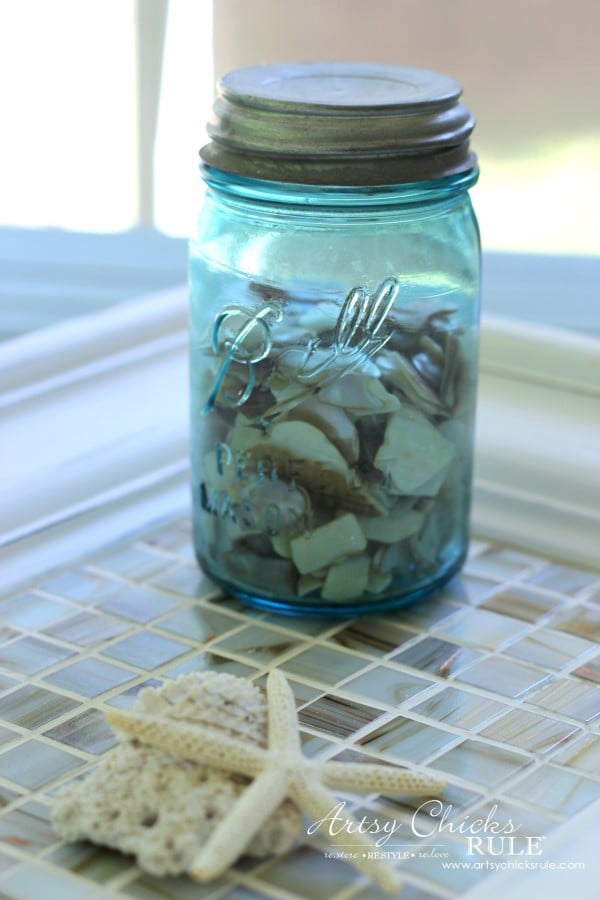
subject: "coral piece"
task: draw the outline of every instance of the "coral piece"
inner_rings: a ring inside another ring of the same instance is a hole
[[[327,820],[338,803],[329,789],[346,789],[354,791],[423,794],[441,789],[443,783],[387,765],[316,761],[308,759],[302,754],[294,697],[284,675],[273,669],[267,678],[268,730],[267,748],[231,736],[224,730],[186,720],[180,722],[160,714],[111,710],[106,714],[110,724],[146,745],[158,748],[178,759],[185,759],[254,779],[220,822],[192,861],[189,873],[200,881],[208,881],[219,876],[240,857],[287,797],[316,821]],[[387,891],[397,891],[399,884],[396,873],[370,851],[354,858],[353,864]],[[352,842],[368,851],[375,850],[371,839],[361,832],[357,822],[347,817],[352,826]],[[343,846],[348,839],[349,830],[329,831],[332,841]]]
[[[141,868],[155,875],[174,875],[189,871],[195,856],[247,787],[249,779],[189,759],[185,752],[172,752],[125,738],[104,756],[90,777],[70,783],[58,796],[53,811],[53,825],[62,836],[72,841],[85,839],[135,855]],[[136,714],[186,728],[209,727],[224,739],[234,739],[248,747],[264,747],[266,743],[267,711],[262,691],[248,681],[226,674],[208,673],[183,676],[159,689],[144,689],[136,701]],[[301,831],[302,819],[296,807],[289,801],[277,806],[244,851],[257,858],[286,851]]]

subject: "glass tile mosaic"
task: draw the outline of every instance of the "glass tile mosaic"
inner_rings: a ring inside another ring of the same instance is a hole
[[[299,895],[307,897],[311,900],[329,900],[336,892],[352,883],[353,878],[349,868],[342,860],[325,858],[323,853],[309,847],[301,847],[288,855],[284,860],[276,862],[260,872],[261,880]]]
[[[204,598],[219,593],[204,573],[199,570],[195,563],[191,563],[172,568],[148,582],[153,586],[181,597],[195,598],[200,597]],[[231,601],[235,607],[241,609],[241,604],[236,601]]]
[[[133,586],[124,586],[122,589],[106,600],[100,602],[97,607],[106,612],[141,624],[145,624],[175,609],[177,605],[175,600],[147,587]]]
[[[261,624],[245,627],[228,637],[218,639],[215,643],[215,652],[221,651],[263,664],[272,664],[281,657],[308,645],[305,641],[299,640],[289,632],[276,631],[265,627]]]
[[[27,676],[36,674],[75,655],[75,650],[32,636],[25,636],[0,647],[0,667],[12,672]]]
[[[479,818],[486,819],[489,815],[491,819],[498,822],[503,826],[518,828],[521,834],[547,836],[557,825],[557,819],[555,814],[526,806],[528,797],[524,795],[519,798],[519,802],[500,796],[491,796],[481,803],[475,805],[471,810],[470,820]]]
[[[148,678],[117,694],[106,700],[106,705],[124,709],[132,707],[136,700],[138,693],[146,687],[159,688],[164,681],[153,678]]]
[[[563,633],[547,628],[540,628],[532,634],[521,639],[503,650],[504,654],[515,658],[534,663],[544,668],[554,670],[560,670],[566,667],[570,667],[577,658],[591,649],[595,644],[572,635]]]
[[[22,792],[2,785],[0,788],[0,811],[3,810],[15,801],[23,796]]]
[[[600,777],[600,737],[592,734],[581,734],[573,741],[553,755],[552,762],[584,772],[596,777]]]
[[[600,610],[581,605],[575,607],[559,616],[557,616],[553,622],[553,627],[559,630],[567,632],[589,640],[595,642],[596,644],[600,643]]]
[[[339,690],[345,693],[349,693],[368,700],[379,706],[386,707],[396,707],[405,701],[432,688],[432,682],[388,666],[381,665],[344,682]]]
[[[104,715],[99,710],[91,708],[77,716],[66,721],[44,732],[45,736],[63,744],[80,749],[92,754],[98,754],[102,753],[114,745],[117,741],[116,737],[105,721]]]
[[[596,588],[595,588],[589,592],[586,592],[586,601],[591,604],[600,605],[600,585]]]
[[[45,854],[45,861],[99,884],[104,884],[113,879],[121,873],[130,870],[131,862],[129,858],[117,852],[113,852],[106,848],[100,848],[86,842],[78,842],[74,843],[62,843],[56,848],[51,850]]]
[[[230,674],[241,677],[251,677],[257,674],[257,668],[252,665],[212,652],[201,652],[172,667],[166,668],[163,674],[171,678],[175,678],[180,675],[211,670]]]
[[[36,789],[46,785],[61,776],[79,767],[82,762],[81,758],[65,751],[49,743],[32,739],[13,748],[9,747],[2,755],[2,777],[23,788]]]
[[[0,896],[31,900],[55,900],[98,900],[109,897],[186,900],[374,900],[388,896],[333,853],[325,834],[309,836],[281,859],[239,861],[228,875],[206,886],[184,877],[156,878],[140,872],[132,858],[84,843],[64,844],[49,824],[49,803],[63,784],[86,773],[116,740],[102,717],[106,706],[130,707],[141,689],[188,672],[214,670],[254,679],[263,687],[269,667],[276,665],[288,674],[300,713],[302,746],[307,757],[424,767],[448,781],[438,797],[432,798],[452,824],[487,816],[493,806],[498,817],[520,823],[532,833],[547,835],[565,819],[574,819],[600,796],[600,658],[596,650],[600,576],[482,541],[473,542],[466,570],[435,597],[391,615],[344,620],[290,618],[244,608],[238,601],[223,597],[194,564],[187,517],[156,525],[63,571],[42,578],[17,595],[0,602]],[[432,812],[419,797],[339,794],[357,814],[402,822],[411,856],[397,862],[404,884],[399,900],[451,900],[491,875],[486,870],[442,868],[438,849],[457,862],[465,861],[465,841],[454,833],[431,834]]]
[[[301,724],[317,731],[343,738],[348,737],[363,728],[381,715],[381,711],[342,697],[330,695],[325,695],[305,706],[299,713],[299,720]]]
[[[537,557],[514,550],[488,548],[469,561],[466,567],[467,572],[503,581],[518,578],[535,568],[539,568],[544,562]]]
[[[23,686],[0,699],[0,718],[27,730],[35,730],[78,706],[78,701],[53,691],[29,684]]]
[[[114,643],[102,651],[104,655],[146,670],[150,670],[169,662],[191,650],[191,645],[183,642],[170,639],[149,631],[140,631]]]
[[[93,657],[88,657],[46,676],[45,680],[54,686],[59,687],[88,698],[92,698],[132,680],[136,675],[132,671]]]
[[[44,596],[34,592],[27,592],[4,602],[2,608],[2,620],[4,624],[23,630],[40,630],[49,624],[69,614],[74,609],[71,605],[56,599]]]
[[[410,836],[411,840],[432,835],[442,822],[441,832],[446,822],[462,821],[470,808],[483,797],[481,792],[448,783],[433,799],[407,795],[400,797],[383,796],[372,802],[373,808],[380,812],[382,819],[392,820],[396,819],[411,823],[410,830],[405,827],[401,829],[405,839]]]
[[[415,638],[415,631],[410,631],[402,626],[363,617],[350,626],[342,628],[333,634],[330,639],[333,643],[350,650],[356,650],[369,655],[379,657],[390,653],[406,642]]]
[[[16,848],[24,852],[38,854],[50,846],[57,843],[59,839],[53,830],[50,820],[50,807],[38,801],[30,801],[3,813],[0,817],[0,844]]]
[[[535,622],[550,615],[553,611],[565,605],[566,599],[556,594],[551,594],[524,584],[513,584],[501,590],[482,603],[482,608],[490,610],[510,617],[528,622]]]
[[[19,864],[19,859],[11,857],[4,853],[5,852],[0,851],[0,875],[7,872],[12,868]]]
[[[585,722],[589,722],[600,715],[600,692],[595,685],[571,678],[561,678],[556,680],[537,691],[528,698],[529,702],[544,709]]]
[[[510,745],[520,749],[539,754],[545,754],[572,739],[580,730],[577,726],[532,713],[522,709],[511,711],[497,719],[479,732],[480,736],[484,736],[496,741]]]
[[[500,614],[481,608],[469,610],[435,628],[438,633],[446,638],[454,639],[458,642],[481,648],[496,649],[509,640],[523,633],[525,627],[522,622]]]
[[[544,567],[541,571],[531,575],[527,578],[528,582],[542,586],[550,590],[570,595],[574,595],[600,580],[598,574],[573,567],[555,564]]]
[[[529,803],[544,810],[548,810],[566,817],[571,816],[600,796],[600,782],[592,780],[581,774],[552,765],[546,770],[539,768],[515,783],[507,792],[516,798],[525,797]]]
[[[13,741],[20,737],[19,733],[11,729],[4,726],[5,725],[0,725],[0,745],[3,745]]]
[[[550,679],[551,675],[531,666],[503,658],[499,656],[491,656],[471,666],[457,676],[456,680],[475,686],[506,697],[517,698]]]
[[[331,685],[335,685],[343,679],[361,670],[368,663],[364,658],[326,646],[316,645],[281,663],[281,668],[287,672]]]
[[[4,674],[0,674],[0,693],[2,693],[18,684],[19,683],[16,679]]]
[[[472,739],[468,739],[435,760],[435,767],[445,772],[459,776],[463,780],[485,788],[494,788],[525,767],[532,764],[532,760],[524,754]]]
[[[441,895],[432,893],[425,889],[406,882],[405,881],[400,896],[401,900],[436,900]],[[352,900],[385,900],[390,896],[376,887],[369,886],[351,895]]]
[[[390,657],[394,662],[420,670],[426,671],[444,678],[454,675],[473,662],[481,657],[481,653],[470,648],[448,641],[437,638],[429,637],[421,640],[407,649],[395,654]]]
[[[123,896],[137,898],[141,900],[220,900],[227,897],[227,888],[223,887],[224,881],[220,880],[211,885],[205,885],[194,883],[187,879],[169,877],[160,879],[145,875],[141,875],[122,888]]]
[[[418,632],[426,631],[430,628],[434,628],[449,618],[460,613],[461,607],[457,604],[444,599],[444,593],[440,592],[439,594],[428,598],[419,603],[404,607],[401,612],[396,614],[395,625],[400,620],[403,627],[407,626]],[[460,586],[456,586],[452,585],[460,594]]]
[[[14,629],[0,623],[0,645],[6,643],[19,635],[20,632]],[[0,678],[0,691],[2,688],[2,681]]]
[[[429,698],[411,708],[411,712],[417,713],[421,716],[429,718],[466,731],[471,731],[490,719],[509,709],[506,704],[452,687],[448,687]]]
[[[56,624],[43,629],[44,633],[50,636],[81,647],[94,647],[111,639],[127,630],[127,625],[110,616],[101,615],[85,610],[72,615]]]
[[[91,561],[91,567],[107,572],[120,575],[132,580],[140,580],[147,579],[172,565],[172,560],[164,555],[156,553],[149,549],[134,545],[131,545],[108,552]]]
[[[452,580],[449,584],[444,587],[440,593],[440,597],[445,597],[463,605],[469,605],[474,606],[482,603],[485,598],[498,589],[498,583],[490,578],[481,577],[466,570],[460,577]]]
[[[49,578],[40,584],[40,589],[50,594],[69,599],[86,606],[95,604],[122,589],[123,582],[108,577],[101,574],[88,571],[79,567],[74,567],[72,569]]]
[[[589,660],[577,668],[573,670],[572,674],[580,678],[596,683],[600,683],[600,656],[597,656]]]
[[[451,891],[453,895],[462,896],[485,877],[485,870],[481,869],[461,867],[451,868],[435,864],[441,853],[445,862],[461,863],[470,861],[465,841],[454,841],[446,840],[441,845],[432,842],[424,845],[406,860],[399,863],[402,876],[406,872],[433,880],[436,886]]]
[[[33,862],[25,866],[20,866],[9,873],[1,882],[1,888],[10,900],[32,900],[39,897],[40,885],[43,885],[44,895],[47,900],[97,900],[103,900],[103,894],[99,890],[94,890],[88,881],[64,870],[56,868],[51,869],[47,866]]]
[[[163,618],[160,624],[161,629],[170,633],[205,643],[209,643],[216,638],[221,637],[244,624],[243,620],[211,608],[195,607],[182,609],[173,615]]]
[[[258,615],[264,624],[270,624],[291,631],[295,634],[305,635],[307,637],[325,637],[330,630],[336,632],[341,628],[339,619],[331,619],[300,616],[294,616],[288,617],[270,613],[261,613],[257,610],[252,610],[253,618]],[[216,597],[212,602],[217,603],[222,602]],[[245,614],[249,614],[251,610],[245,610]]]
[[[390,758],[416,763],[423,762],[457,740],[455,734],[403,717],[398,717],[381,726],[376,730],[361,738],[358,743],[371,753],[380,752]]]

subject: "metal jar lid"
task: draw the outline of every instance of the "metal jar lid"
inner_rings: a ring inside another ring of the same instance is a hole
[[[199,151],[202,160],[213,168],[251,178],[318,185],[379,185],[428,181],[474,169],[477,157],[469,150],[469,138],[475,123],[468,109],[460,102],[461,86],[448,76],[423,69],[372,64],[327,62],[323,63],[263,65],[236,70],[221,78],[208,129],[211,141]]]

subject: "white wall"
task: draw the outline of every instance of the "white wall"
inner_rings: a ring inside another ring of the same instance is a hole
[[[593,0],[434,0],[235,0],[214,0],[215,75],[245,65],[289,60],[348,59],[420,66],[447,72],[464,85],[466,101],[478,120],[473,142],[482,162],[482,179],[475,193],[484,239],[487,247],[536,251],[600,253],[600,231],[597,218],[600,205],[600,50],[600,3]]]

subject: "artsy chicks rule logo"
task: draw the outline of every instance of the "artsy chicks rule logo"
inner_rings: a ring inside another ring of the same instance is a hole
[[[373,846],[372,858],[405,858],[416,855],[431,858],[447,858],[451,855],[438,840],[445,835],[455,847],[458,840],[465,857],[536,857],[543,853],[542,846],[545,836],[525,833],[521,825],[499,816],[497,804],[492,805],[485,815],[459,817],[453,805],[437,799],[424,801],[415,811],[409,821],[365,815],[359,819],[349,814],[346,801],[342,801],[330,810],[326,816],[310,825],[307,830],[308,835],[322,834],[333,840],[339,849],[334,853],[327,853],[329,857],[346,858],[353,855],[353,835],[369,835]],[[361,846],[362,856],[366,851]]]

